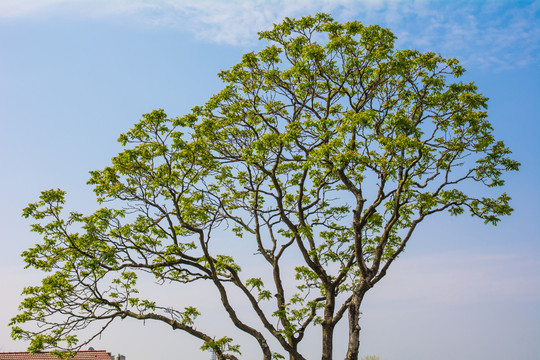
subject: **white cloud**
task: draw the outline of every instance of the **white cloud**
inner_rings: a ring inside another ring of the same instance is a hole
[[[252,45],[256,43],[256,32],[267,28],[286,17],[297,17],[318,12],[330,12],[340,21],[356,19],[369,24],[378,24],[391,28],[398,37],[398,46],[417,48],[421,50],[433,50],[447,56],[460,58],[468,66],[503,68],[528,65],[539,61],[540,29],[537,24],[540,2],[521,3],[499,2],[465,2],[394,1],[366,0],[361,1],[345,0],[319,1],[315,0],[232,0],[228,1],[212,0],[168,0],[160,1],[138,0],[85,1],[69,0],[5,0],[0,3],[0,20],[67,16],[87,18],[104,18],[136,25],[179,28],[191,34],[200,41],[232,45]]]
[[[350,3],[350,1],[332,1],[328,2],[303,0],[299,1],[285,1],[281,0],[261,1],[248,1],[238,0],[226,1],[209,0],[200,2],[188,1],[169,1],[161,3],[155,10],[154,16],[142,20],[155,24],[182,28],[194,34],[197,39],[210,42],[234,45],[242,45],[251,44],[256,41],[258,31],[271,28],[272,24],[279,22],[286,17],[298,17],[319,12],[341,12],[340,8]]]
[[[57,5],[62,1],[56,0],[47,0],[39,1],[31,0],[27,1],[13,0],[5,0],[0,3],[0,19],[13,18],[18,18],[31,16],[44,10],[52,7]]]

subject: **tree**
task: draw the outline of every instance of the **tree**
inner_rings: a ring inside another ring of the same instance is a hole
[[[200,310],[194,306],[174,310],[138,295],[137,277],[148,272],[161,283],[181,292],[190,283],[209,282],[214,286],[231,324],[258,343],[262,358],[306,359],[298,349],[307,331],[322,331],[321,360],[332,359],[334,330],[339,321],[348,323],[347,360],[359,359],[360,307],[366,293],[385,276],[390,266],[403,251],[420,223],[430,216],[444,211],[456,216],[466,212],[493,225],[512,211],[507,194],[477,196],[504,184],[503,173],[518,170],[519,163],[509,158],[510,150],[494,138],[485,110],[487,98],[478,93],[475,84],[457,81],[464,71],[456,59],[445,59],[436,53],[393,49],[394,36],[389,30],[356,22],[338,23],[325,13],[296,20],[289,19],[258,35],[272,44],[257,53],[244,54],[240,63],[219,74],[226,87],[206,103],[184,116],[169,119],[163,110],[154,110],[118,139],[125,149],[103,170],[90,172],[98,202],[111,204],[89,215],[62,212],[65,192],[58,190],[43,191],[39,201],[24,209],[23,215],[38,220],[31,229],[43,236],[43,242],[23,253],[26,265],[49,273],[39,285],[25,288],[20,313],[11,320],[13,338],[30,339],[31,351],[49,347],[69,349],[81,346],[75,332],[97,322],[104,322],[96,337],[114,320],[124,318],[159,321],[201,340],[205,349],[212,349],[219,359],[239,359],[240,349],[231,338],[195,327]],[[255,250],[268,272],[264,274],[241,271],[241,260],[222,245],[227,240]],[[232,291],[250,305],[250,314],[239,313]],[[295,258],[295,265],[288,269],[284,258]],[[38,324],[37,329],[21,328],[26,323]],[[292,272],[295,280],[283,280]]]

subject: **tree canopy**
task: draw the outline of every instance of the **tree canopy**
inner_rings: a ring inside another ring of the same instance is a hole
[[[219,294],[217,300],[234,326],[258,343],[261,358],[305,359],[299,346],[311,330],[321,332],[321,360],[333,359],[334,329],[340,321],[348,325],[346,360],[359,359],[360,306],[367,291],[380,281],[406,246],[420,223],[430,216],[444,211],[456,216],[465,212],[495,226],[502,216],[511,214],[510,197],[493,189],[504,185],[503,174],[519,169],[503,142],[495,140],[486,112],[487,100],[472,83],[458,81],[464,71],[457,61],[434,53],[394,49],[394,34],[376,25],[366,26],[356,21],[340,24],[324,13],[297,19],[287,19],[259,36],[271,44],[258,52],[246,53],[238,64],[219,74],[226,87],[187,115],[169,118],[162,109],[150,112],[118,139],[124,148],[104,170],[91,171],[90,182],[103,207],[91,214],[63,213],[64,190],[43,191],[39,200],[24,209],[23,216],[38,220],[32,227],[44,240],[22,254],[26,265],[48,273],[41,284],[25,288],[20,313],[11,320],[13,338],[30,339],[30,350],[46,348],[73,349],[91,340],[78,341],[77,332],[94,323],[103,323],[95,337],[116,319],[127,318],[159,321],[201,340],[203,349],[212,349],[219,359],[240,359],[242,348],[231,337],[196,326],[202,310],[195,304],[180,309],[161,304],[138,293],[138,280],[142,273],[152,274],[160,285],[182,293],[190,283],[209,282]],[[227,250],[226,244],[240,244],[260,258],[264,272],[242,268],[242,259]],[[251,306],[248,311],[238,309],[238,297]]]

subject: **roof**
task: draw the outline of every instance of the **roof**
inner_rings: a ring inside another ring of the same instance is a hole
[[[21,352],[0,352],[0,360],[59,360],[49,352],[39,352],[35,353]],[[78,351],[72,360],[112,360],[108,353],[104,350],[89,350],[87,351]]]

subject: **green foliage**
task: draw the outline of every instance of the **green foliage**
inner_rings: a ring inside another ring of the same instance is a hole
[[[230,351],[238,354],[242,354],[239,350],[239,346],[231,344],[232,340],[232,339],[228,337],[224,337],[217,340],[206,341],[201,347],[202,350],[217,350],[220,352],[226,351]]]
[[[26,265],[48,273],[41,285],[26,288],[19,312],[12,320],[14,338],[31,340],[31,349],[83,346],[72,334],[96,321],[110,322],[123,317],[160,321],[200,339],[204,349],[213,349],[220,358],[234,359],[240,348],[227,336],[216,339],[194,326],[200,311],[191,305],[180,310],[158,305],[154,300],[142,298],[137,285],[141,272],[153,275],[159,284],[178,286],[205,281],[213,283],[233,325],[258,341],[264,360],[284,357],[270,349],[262,329],[275,338],[282,352],[301,360],[297,345],[311,327],[322,327],[327,335],[346,313],[357,317],[364,294],[385,275],[390,265],[403,251],[418,224],[431,215],[445,211],[455,216],[466,212],[493,225],[512,212],[509,195],[494,192],[504,184],[503,175],[520,167],[506,146],[495,138],[486,114],[487,100],[472,83],[458,81],[465,71],[455,59],[446,59],[437,53],[394,49],[394,35],[387,29],[354,21],[340,24],[325,13],[299,19],[287,19],[259,36],[272,44],[260,51],[245,54],[237,65],[219,73],[225,88],[185,116],[169,118],[162,109],[151,111],[118,139],[124,148],[105,169],[90,171],[90,180],[100,204],[111,204],[88,215],[62,212],[65,193],[60,190],[43,191],[38,201],[23,209],[23,216],[37,221],[31,228],[44,240],[22,254]],[[266,273],[249,274],[244,281],[241,256],[227,251],[224,241],[236,241],[259,255]],[[250,305],[255,325],[248,325],[238,315],[228,297],[232,286]],[[294,274],[295,291],[285,290],[283,274]],[[283,259],[290,254],[298,261],[290,269]],[[23,323],[38,323],[39,330],[23,330]],[[353,324],[349,341],[355,345]],[[359,356],[352,352],[348,360]]]

